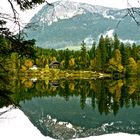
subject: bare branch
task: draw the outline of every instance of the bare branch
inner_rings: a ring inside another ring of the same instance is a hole
[[[118,22],[116,26],[117,29],[119,25],[124,18],[128,16],[128,13],[126,13]]]
[[[127,5],[128,9],[127,7],[128,14],[135,22],[139,27],[140,25],[140,20],[136,17],[140,17],[140,8],[133,7],[129,2],[129,0],[127,0]],[[138,0],[137,1],[139,5],[140,3],[140,1]]]
[[[139,27],[140,23],[140,20],[139,22],[136,16],[140,16],[138,13],[137,9],[138,10],[139,9],[131,8],[126,9],[128,10],[128,14],[131,18],[132,16],[132,18],[136,23]]]
[[[53,4],[48,2],[47,0],[46,2],[48,6],[53,6],[54,8],[54,5]]]

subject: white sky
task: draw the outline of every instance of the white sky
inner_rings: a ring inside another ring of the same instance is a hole
[[[80,2],[87,3],[95,5],[99,5],[107,7],[120,8],[118,9],[127,8],[128,7],[127,2],[128,1],[129,1],[130,4],[134,6],[138,6],[139,5],[140,7],[140,4],[137,2],[140,0],[71,0],[71,1]],[[48,0],[48,2],[53,2],[57,0],[55,0]]]
[[[129,7],[129,5],[127,5],[127,1],[129,1],[129,2],[132,6],[139,7],[140,7],[140,3],[138,1],[140,0],[72,0],[70,1],[80,2],[87,3],[95,5],[99,5],[103,6],[108,7],[118,8],[121,9]],[[36,12],[38,12],[38,10],[40,10],[43,5],[38,6],[37,8],[30,10],[28,10],[24,12],[20,12],[20,11],[18,8],[17,10],[20,14],[20,19],[26,23],[29,22],[29,21]],[[0,12],[3,11],[5,11],[7,14],[7,12],[12,13],[10,6],[10,3],[9,5],[8,0],[0,0]],[[57,1],[58,0],[48,0],[49,3]]]

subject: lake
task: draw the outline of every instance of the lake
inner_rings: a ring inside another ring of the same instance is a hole
[[[136,134],[140,135],[140,118],[139,120],[140,112],[140,79],[136,78],[114,80],[112,79],[60,79],[54,79],[44,78],[44,80],[39,80],[35,78],[29,79],[23,77],[13,78],[5,78],[1,80],[0,85],[2,93],[0,97],[0,108],[13,104],[25,113],[28,118],[29,118],[33,125],[37,127],[44,136],[49,136],[56,139],[68,139],[86,137],[121,132],[132,134]]]

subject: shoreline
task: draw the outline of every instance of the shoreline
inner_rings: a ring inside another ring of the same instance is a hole
[[[1,138],[7,140],[11,139],[18,140],[32,139],[37,140],[54,140],[51,137],[42,135],[40,131],[30,122],[29,118],[25,115],[23,111],[22,111],[18,108],[16,108],[11,105],[7,107],[0,108],[0,112],[8,111],[0,116],[0,126]],[[91,136],[83,138],[75,138],[75,140],[111,140],[115,138],[116,139],[124,139],[131,140],[133,139],[138,140],[140,139],[140,135],[136,134],[121,133],[120,131],[120,133],[106,134],[98,136]]]

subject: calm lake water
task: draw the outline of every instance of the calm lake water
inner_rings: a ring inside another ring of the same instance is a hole
[[[0,98],[1,98],[0,107],[7,106],[11,104],[14,104],[20,108],[28,117],[33,124],[40,130],[43,135],[51,137],[57,139],[68,139],[80,137],[85,137],[118,132],[123,132],[133,134],[140,134],[140,79],[122,79],[118,80],[104,79],[67,79],[51,80],[47,78],[45,80],[29,79],[23,77],[17,79],[7,80],[7,79],[0,82],[0,86],[4,94]]]

